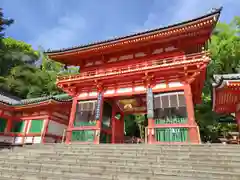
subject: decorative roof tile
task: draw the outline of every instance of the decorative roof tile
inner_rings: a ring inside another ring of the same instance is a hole
[[[19,103],[21,99],[15,96],[14,96],[2,89],[0,89],[0,103],[1,101],[4,102],[11,104],[15,103]]]
[[[224,74],[220,75],[221,74],[217,75],[214,75],[213,78],[214,82],[212,84],[213,87],[218,88],[224,86],[227,82],[232,81],[234,81],[239,80],[240,82],[240,74]]]

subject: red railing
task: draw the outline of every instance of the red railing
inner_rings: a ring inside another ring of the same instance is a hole
[[[115,67],[97,70],[84,72],[77,75],[62,76],[58,77],[58,81],[70,80],[72,79],[77,80],[94,78],[99,77],[101,77],[113,75],[120,75],[120,74],[132,72],[142,70],[146,70],[174,65],[186,64],[188,63],[202,61],[202,60],[207,58],[207,52],[203,52],[199,53],[196,53],[187,55],[183,55],[174,57],[157,59],[157,57],[154,57],[147,61],[135,64],[128,65],[117,67]]]

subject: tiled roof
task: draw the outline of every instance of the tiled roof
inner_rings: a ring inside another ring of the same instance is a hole
[[[49,96],[36,98],[26,99],[14,102],[11,102],[0,99],[0,103],[12,106],[20,106],[25,105],[36,104],[42,102],[50,101],[52,100],[58,102],[68,102],[72,101],[72,97],[71,97],[66,94],[59,94],[61,95]]]
[[[172,28],[189,23],[200,20],[201,19],[211,16],[215,15],[216,14],[220,14],[222,7],[221,8],[215,9],[212,10],[212,12],[200,17],[186,21],[179,23],[178,23],[164,27],[153,29],[142,32],[137,33],[125,36],[122,36],[115,38],[102,41],[98,41],[91,43],[75,46],[76,47],[65,48],[58,50],[49,50],[44,53],[46,53],[48,54],[62,52],[71,50],[75,50],[83,48],[86,48],[91,46],[98,45],[111,42],[122,40],[124,39],[133,37],[138,36],[144,35],[155,32],[165,30],[169,28]]]
[[[9,104],[19,103],[21,99],[15,96],[14,96],[7,92],[1,89],[0,90],[0,102],[3,101],[1,102],[5,102]]]
[[[212,86],[216,88],[220,87],[226,83],[228,81],[234,81],[239,80],[240,82],[240,74],[223,74],[221,75],[214,75],[213,77],[214,79],[214,83],[213,81]]]

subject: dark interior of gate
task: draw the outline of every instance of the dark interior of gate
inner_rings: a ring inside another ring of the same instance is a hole
[[[77,104],[77,107],[74,124],[74,128],[83,127],[85,128],[82,130],[77,130],[73,131],[71,141],[76,142],[90,143],[94,142],[99,141],[99,143],[127,143],[136,142],[136,138],[131,140],[125,136],[125,125],[126,119],[134,121],[134,119],[125,118],[130,114],[139,115],[143,118],[146,118],[147,110],[146,94],[142,95],[128,96],[122,97],[108,98],[104,99],[102,111],[100,113],[101,128],[100,129],[99,135],[97,135],[96,125],[96,109],[98,101],[96,100],[79,101]],[[160,125],[169,125],[165,128],[155,128],[154,136],[156,142],[184,142],[188,141],[188,129],[183,127],[170,127],[170,124],[187,124],[187,115],[185,99],[183,90],[176,92],[154,93],[154,120],[155,124]],[[147,140],[147,138],[143,138],[137,142],[143,142]],[[147,124],[145,124],[144,133],[146,133]],[[96,140],[97,136],[100,137]]]

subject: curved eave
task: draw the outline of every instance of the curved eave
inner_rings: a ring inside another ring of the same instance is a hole
[[[6,102],[0,102],[0,105],[7,107],[5,108],[10,108],[16,110],[22,109],[26,109],[38,107],[43,106],[41,107],[57,104],[69,104],[67,103],[71,104],[72,99],[61,101],[56,100],[50,99],[52,100],[48,100],[39,102],[34,102],[23,104],[10,104]]]
[[[235,85],[235,87],[240,85],[240,74],[224,74],[220,75],[214,75],[213,77],[213,81],[212,86],[215,88],[222,88],[226,86],[230,87],[234,87]]]
[[[81,52],[92,51],[97,51],[102,50],[106,48],[111,48],[118,45],[124,45],[130,44],[137,43],[148,40],[149,39],[153,39],[157,38],[161,36],[171,35],[171,33],[175,33],[181,31],[185,31],[186,29],[195,28],[195,26],[191,27],[191,25],[199,23],[205,22],[211,19],[212,20],[212,27],[214,28],[219,18],[222,8],[219,8],[213,12],[197,18],[179,23],[169,26],[161,28],[151,30],[139,33],[108,40],[104,41],[96,42],[84,45],[77,46],[75,47],[58,50],[53,50],[45,52],[50,58],[60,61],[60,59],[66,56],[77,54]]]

